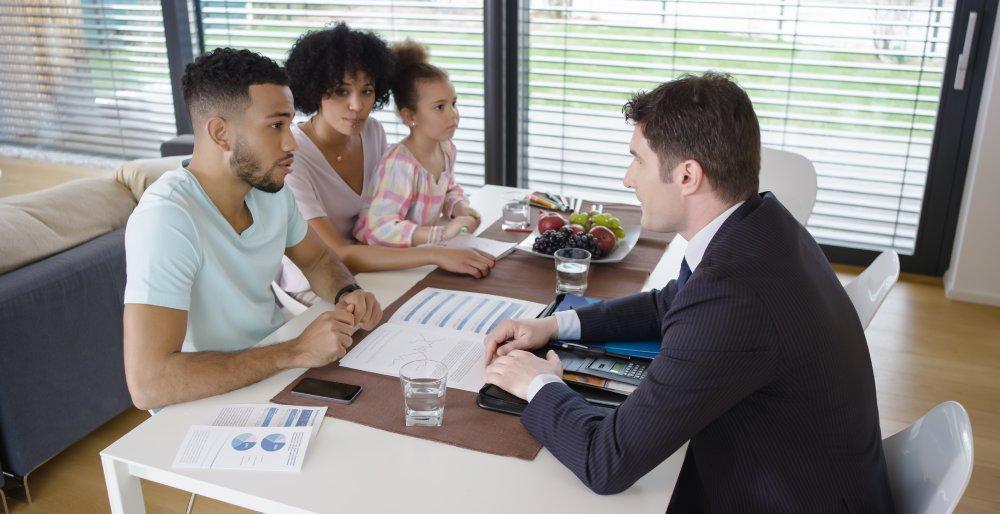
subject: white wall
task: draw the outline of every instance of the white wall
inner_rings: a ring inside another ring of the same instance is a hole
[[[946,295],[950,298],[1000,306],[1000,62],[1000,21],[995,26],[978,118],[967,174],[963,198],[950,267],[944,278]]]

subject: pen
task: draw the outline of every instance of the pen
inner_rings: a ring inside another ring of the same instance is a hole
[[[565,200],[563,196],[559,195],[551,194],[547,194],[548,197],[552,199],[554,203],[555,203],[559,206],[561,211],[566,212],[571,212],[572,209]]]
[[[542,192],[541,195],[555,205],[559,210],[564,211],[568,208],[565,203],[560,200],[557,195]]]
[[[560,348],[576,353],[599,357],[608,357],[626,360],[632,361],[632,357],[628,355],[615,353],[609,353],[602,349],[590,347],[582,344],[565,342],[560,341],[555,344]]]
[[[535,195],[532,195],[529,197],[531,202],[543,208],[553,210],[558,210],[558,206],[550,201]]]
[[[581,344],[565,342],[559,342],[557,344],[559,348],[571,351],[572,352],[596,356],[605,356],[606,352],[602,350],[589,347]]]

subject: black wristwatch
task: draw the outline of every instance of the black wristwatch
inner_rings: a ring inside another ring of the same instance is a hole
[[[341,297],[354,291],[362,288],[354,282],[345,286],[339,290],[335,296],[335,300],[334,305],[340,302]]]

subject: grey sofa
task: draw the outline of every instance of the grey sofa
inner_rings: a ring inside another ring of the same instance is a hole
[[[180,159],[156,159],[156,173],[146,174],[141,160],[128,163],[118,170],[117,178],[84,179],[35,193],[0,199],[0,361],[0,467],[24,485],[28,500],[27,476],[38,467],[132,405],[124,378],[122,334],[123,297],[125,282],[124,226],[144,188],[166,169],[176,166]]]
[[[126,409],[131,403],[125,383],[122,362],[122,303],[125,279],[124,230],[119,229],[51,257],[0,276],[0,355],[0,376],[4,377],[0,386],[0,461],[11,473],[24,477],[39,465]]]

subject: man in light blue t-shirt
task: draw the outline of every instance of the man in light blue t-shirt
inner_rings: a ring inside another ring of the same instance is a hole
[[[295,110],[284,71],[270,59],[248,51],[219,48],[200,57],[187,67],[181,84],[195,130],[194,154],[180,168],[167,172],[146,191],[129,220],[126,232],[127,276],[124,319],[125,369],[129,389],[136,407],[149,409],[223,393],[251,384],[286,368],[323,366],[344,355],[358,326],[371,330],[381,318],[381,308],[371,294],[361,290],[338,258],[317,238],[300,215],[291,192],[283,186],[297,148],[289,127]],[[285,254],[306,274],[313,291],[336,307],[318,317],[298,338],[257,349],[254,345],[284,322],[269,287]]]

